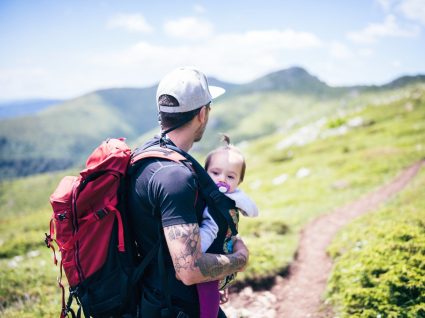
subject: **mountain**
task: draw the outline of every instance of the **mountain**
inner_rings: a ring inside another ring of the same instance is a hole
[[[414,76],[403,76],[396,79],[387,84],[381,86],[381,88],[386,89],[393,89],[405,87],[407,85],[408,85],[425,82],[425,75],[416,75]]]
[[[77,98],[65,101],[54,107],[48,107],[34,114],[29,114],[19,117],[2,119],[0,127],[0,179],[58,170],[84,164],[85,157],[103,140],[110,137],[126,137],[129,144],[134,145],[146,139],[146,134],[150,135],[158,129],[155,97],[157,85],[144,88],[115,88],[96,91]],[[424,76],[402,77],[382,86],[345,87],[333,88],[300,67],[294,67],[266,75],[249,83],[238,85],[224,82],[214,78],[209,79],[210,84],[224,87],[228,92],[216,101],[212,110],[209,124],[202,142],[196,144],[195,150],[204,153],[218,144],[220,132],[228,133],[234,143],[252,140],[279,131],[285,132],[323,117],[333,116],[341,110],[347,111],[365,103],[361,98],[362,92],[374,90],[385,95],[386,91],[425,81]]]
[[[0,120],[5,118],[9,118],[26,115],[34,114],[48,107],[62,103],[65,100],[55,99],[28,99],[26,100],[10,101],[6,101],[0,102]]]
[[[230,83],[219,80],[213,77],[212,77],[208,79],[209,86],[210,85],[212,85],[221,87],[225,89],[227,91],[225,92],[230,92],[236,89],[239,85],[237,84]]]
[[[45,109],[37,114],[2,120],[0,127],[0,179],[62,169],[80,164],[87,155],[101,140],[111,137],[126,137],[130,139],[135,138],[144,132],[156,127],[155,86],[141,89],[130,88],[103,90],[94,92],[75,99],[69,100],[57,106]]]
[[[298,94],[313,94],[318,95],[331,93],[332,89],[328,85],[309,73],[304,69],[300,67],[292,67],[287,69],[271,73],[242,86],[238,89],[238,93],[257,92],[262,92],[277,91]]]

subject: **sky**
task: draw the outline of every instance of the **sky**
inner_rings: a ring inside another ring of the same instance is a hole
[[[384,84],[404,75],[425,74],[425,0],[249,0],[181,1],[123,0],[36,0],[0,0],[0,100],[36,98],[74,98],[98,89],[121,87],[146,87],[154,85],[168,72],[179,66],[195,66],[211,77],[233,83],[246,83],[269,73],[298,65],[329,85],[336,86]]]

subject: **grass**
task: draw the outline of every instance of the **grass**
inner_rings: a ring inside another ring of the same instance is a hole
[[[284,136],[280,134],[265,138],[248,146],[246,150],[248,169],[246,180],[242,187],[257,203],[260,208],[260,217],[255,220],[241,219],[241,234],[248,239],[252,253],[250,266],[247,272],[240,276],[244,278],[253,278],[259,275],[282,272],[291,260],[297,247],[299,231],[306,223],[319,215],[353,200],[389,181],[397,175],[400,170],[425,157],[425,98],[422,87],[422,95],[417,94],[417,89],[413,89],[416,94],[413,101],[409,93],[398,99],[393,99],[388,103],[373,105],[347,115],[347,120],[353,117],[362,117],[365,125],[355,128],[344,135],[318,140],[302,147],[292,147],[288,149],[279,150],[275,147]],[[307,177],[297,178],[297,173],[302,168],[306,168],[311,172]],[[272,184],[275,177],[286,175],[286,181],[281,184]],[[263,249],[271,249],[267,263],[262,261],[264,253]],[[274,229],[270,224],[276,224],[287,229],[283,234],[281,230]],[[256,228],[267,223],[267,231],[259,232]],[[276,254],[274,249],[269,247],[275,243],[279,245],[280,250]],[[415,104],[413,108],[405,107],[409,102]]]
[[[392,203],[380,210],[360,218],[342,230],[335,239],[329,249],[330,255],[334,258],[335,264],[328,286],[328,302],[333,304],[339,317],[425,317],[425,198],[424,194],[425,180],[425,174],[423,170],[410,187],[404,192]]]
[[[0,310],[2,317],[25,317],[29,318],[36,317],[51,317],[59,315],[61,306],[60,290],[57,286],[56,279],[58,275],[58,271],[56,267],[52,266],[50,251],[45,248],[34,250],[38,252],[28,253],[12,258],[0,260]]]
[[[241,218],[240,231],[251,251],[250,264],[246,272],[238,276],[238,280],[259,280],[273,276],[284,271],[293,258],[298,242],[299,230],[308,222],[319,215],[353,200],[387,182],[396,176],[400,170],[425,157],[425,87],[419,85],[403,90],[363,95],[341,102],[341,112],[331,112],[325,101],[315,104],[320,110],[311,115],[308,108],[302,116],[306,122],[300,122],[289,129],[284,122],[276,124],[273,130],[277,132],[240,145],[247,157],[247,176],[241,187],[256,201],[260,209],[260,216],[255,219]],[[53,265],[50,253],[42,244],[44,234],[47,230],[51,212],[48,198],[63,175],[76,173],[70,171],[53,174],[47,174],[2,182],[0,189],[0,316],[5,317],[49,317],[57,314],[60,308],[60,292],[55,283],[57,271]],[[319,129],[319,137],[314,142],[282,149],[277,147],[280,142],[312,120],[316,120],[326,115],[326,124]],[[339,136],[320,138],[331,129],[336,129],[357,117],[363,118],[363,124]],[[267,126],[272,119],[268,117],[262,121],[261,127]],[[247,124],[241,129],[247,130],[251,127]],[[304,172],[304,177],[300,177],[300,172]],[[276,110],[281,106],[274,104]]]

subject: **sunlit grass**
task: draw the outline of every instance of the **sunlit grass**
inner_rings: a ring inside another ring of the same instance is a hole
[[[250,263],[245,273],[238,275],[238,281],[266,278],[282,272],[292,260],[298,243],[299,230],[308,222],[318,216],[355,199],[391,180],[404,168],[425,157],[425,88],[413,88],[391,93],[360,96],[346,101],[343,112],[335,111],[335,104],[329,106],[325,100],[310,107],[317,106],[319,110],[311,114],[309,109],[302,109],[299,117],[309,118],[290,129],[279,131],[277,126],[272,129],[275,133],[241,146],[247,158],[248,169],[245,182],[240,186],[257,202],[261,215],[255,219],[241,217],[240,232],[251,250]],[[60,309],[60,293],[56,285],[57,269],[53,266],[49,249],[43,247],[43,237],[48,228],[51,211],[48,198],[64,174],[76,174],[75,171],[42,175],[0,183],[0,264],[1,268],[0,289],[0,313],[2,317],[48,317],[57,315]],[[323,126],[321,132],[343,125],[353,118],[362,117],[364,124],[349,130],[343,135],[318,139],[303,146],[278,149],[277,144],[311,120],[315,121],[325,115],[332,124]],[[261,120],[257,118],[250,124],[243,125],[238,133],[242,135],[250,129],[254,131],[256,121],[263,128],[273,119],[268,117]],[[270,109],[278,110],[280,105],[270,105]],[[27,256],[34,251],[40,252],[38,256]],[[293,108],[288,117],[293,115],[298,108]],[[14,268],[14,260],[19,265]]]
[[[425,172],[422,171],[407,189],[388,205],[376,212],[364,216],[342,229],[329,248],[329,252],[334,259],[335,263],[328,288],[328,302],[334,305],[335,310],[339,317],[425,317],[425,217]]]
[[[278,134],[254,143],[247,148],[248,172],[247,177],[242,187],[250,195],[254,198],[260,208],[260,219],[250,222],[242,218],[241,225],[241,232],[245,236],[252,236],[258,226],[268,220],[278,220],[286,224],[288,232],[277,236],[290,237],[297,234],[306,223],[319,215],[358,198],[392,179],[404,168],[425,157],[425,99],[423,94],[414,100],[414,108],[404,106],[411,102],[410,98],[398,100],[389,104],[368,107],[357,112],[351,113],[351,117],[360,116],[367,124],[353,129],[344,135],[318,140],[303,147],[293,147],[289,149],[277,150],[276,145],[285,135]],[[279,272],[285,268],[294,255],[298,242],[292,239],[282,241],[284,249],[269,259],[268,263],[274,263],[274,273]],[[264,267],[264,273],[269,273],[268,266],[257,260],[257,248],[252,248],[251,264],[255,264],[256,275],[263,273],[260,268]],[[303,168],[309,169],[309,175],[303,178],[297,178],[297,173]],[[285,175],[283,184],[272,184],[276,177]],[[246,276],[253,276],[249,267]]]

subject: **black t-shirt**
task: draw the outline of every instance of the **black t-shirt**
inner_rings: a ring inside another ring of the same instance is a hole
[[[143,254],[148,253],[159,239],[159,228],[161,224],[158,219],[161,214],[163,227],[183,224],[200,223],[205,203],[199,194],[198,184],[191,170],[183,164],[157,158],[149,158],[143,160],[132,175],[129,193],[129,211],[130,225]],[[195,286],[186,286],[180,281],[176,279],[174,269],[168,249],[164,248],[167,275],[171,295],[186,302],[198,304],[198,297]],[[146,270],[143,280],[145,285],[158,290],[162,290],[162,284],[158,266],[158,260],[156,256]],[[164,239],[163,245],[167,246]]]

